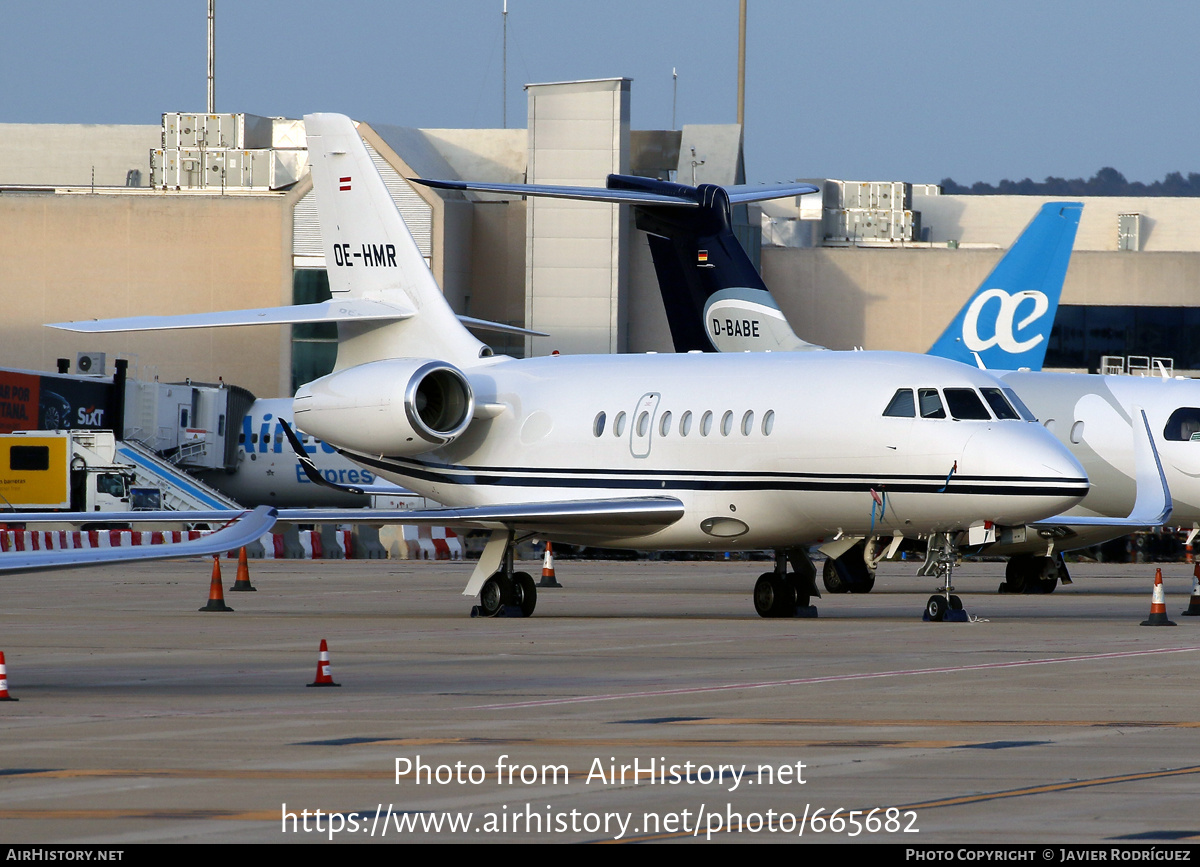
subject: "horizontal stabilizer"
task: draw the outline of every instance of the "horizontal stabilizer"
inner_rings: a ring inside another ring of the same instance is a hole
[[[642,179],[653,182],[654,188],[670,192],[654,192],[647,189],[632,189],[612,188],[611,184],[623,180],[624,176],[611,175],[608,188],[453,181],[412,178],[413,182],[440,189],[597,201],[621,204],[695,208],[700,206],[700,197],[697,188],[679,184]],[[760,201],[817,192],[818,188],[810,184],[790,183],[771,185],[740,185],[725,187],[732,204]]]
[[[408,319],[416,315],[415,309],[387,302],[355,299],[342,301],[334,300],[311,304],[206,313],[133,317],[58,323],[51,323],[49,327],[76,332],[97,333],[187,329],[263,325],[312,324],[354,321],[396,321]],[[458,315],[459,321],[468,328],[484,331],[535,336],[549,336],[544,333],[521,327]]]
[[[140,560],[172,559],[219,554],[237,549],[256,541],[271,530],[276,520],[276,509],[261,505],[222,529],[198,539],[180,543],[109,548],[56,550],[0,554],[0,573],[16,573],[55,569],[74,568]],[[41,520],[62,520],[66,515],[41,513]],[[174,513],[178,516],[207,513]],[[16,520],[12,515],[5,515],[6,520]],[[90,520],[96,520],[96,513],[90,513]],[[228,519],[230,513],[217,513]]]
[[[415,315],[416,311],[411,307],[364,299],[334,300],[312,304],[203,313],[156,316],[144,316],[49,324],[49,327],[72,331],[93,333],[127,331],[169,330],[237,326],[334,322],[354,320],[405,320]]]

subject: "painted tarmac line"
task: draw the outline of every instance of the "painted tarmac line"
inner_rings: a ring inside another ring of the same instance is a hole
[[[569,697],[518,702],[464,706],[463,710],[488,710],[551,706],[690,694],[759,689],[861,680],[960,673],[977,671],[1084,662],[1088,662],[1164,654],[1200,651],[1200,646],[1183,647],[1130,651],[1028,660],[888,671],[853,673],[771,681],[747,682],[714,686],[705,686]]]

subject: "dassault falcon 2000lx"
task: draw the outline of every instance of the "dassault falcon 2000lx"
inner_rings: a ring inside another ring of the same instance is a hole
[[[1002,385],[988,373],[942,359],[889,352],[498,357],[463,328],[447,305],[369,157],[352,121],[341,115],[318,114],[305,117],[311,167],[335,311],[341,310],[336,371],[302,387],[293,399],[296,424],[381,476],[448,505],[448,509],[375,515],[377,522],[438,523],[493,531],[465,591],[490,615],[510,605],[532,614],[537,595],[530,575],[512,571],[512,544],[531,535],[574,543],[651,550],[775,549],[777,566],[754,585],[754,605],[762,616],[793,615],[816,590],[804,545],[845,534],[865,535],[883,526],[917,534],[965,529],[986,522],[1017,525],[1058,514],[1078,502],[1089,486],[1083,469],[1046,430],[1015,418],[925,423],[882,414],[895,393],[906,388],[953,407],[1007,401]],[[745,202],[780,194],[779,189],[735,188],[730,196]],[[307,511],[295,520],[347,521],[344,511]],[[143,317],[167,328],[187,317]],[[632,201],[678,202],[633,191]],[[886,515],[876,506],[877,490],[889,491]]]

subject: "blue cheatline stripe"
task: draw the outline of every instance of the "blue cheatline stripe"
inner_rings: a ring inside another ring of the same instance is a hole
[[[210,509],[219,510],[232,510],[227,504],[214,498],[192,483],[181,473],[169,471],[164,467],[150,463],[135,451],[126,447],[119,447],[118,453],[136,465],[161,477],[165,477],[175,486],[197,499]]]

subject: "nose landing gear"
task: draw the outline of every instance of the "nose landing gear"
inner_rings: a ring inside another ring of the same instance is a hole
[[[936,574],[941,587],[927,601],[922,618],[925,622],[969,622],[970,618],[963,606],[962,600],[957,595],[953,595],[952,572],[959,558],[958,546],[955,537],[944,533],[930,536],[925,566],[921,569],[919,574],[924,575]]]

